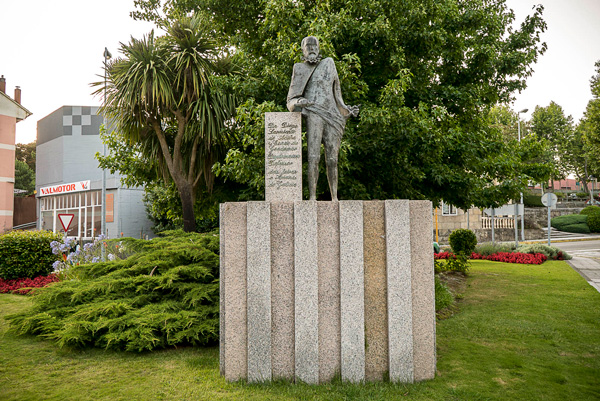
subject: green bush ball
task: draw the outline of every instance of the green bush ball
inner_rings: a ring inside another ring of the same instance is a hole
[[[600,206],[591,205],[584,208],[580,213],[581,215],[585,215],[600,214]]]
[[[587,224],[589,228],[590,231],[596,233],[600,232],[600,213],[595,213],[588,215]]]
[[[449,242],[453,252],[456,254],[465,254],[470,256],[475,249],[477,245],[477,239],[475,234],[471,230],[465,229],[457,229],[452,232],[449,237]]]

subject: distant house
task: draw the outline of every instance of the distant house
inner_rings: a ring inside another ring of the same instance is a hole
[[[587,183],[587,188],[584,188],[581,182],[575,179],[571,178],[565,178],[567,179],[556,180],[553,182],[554,186],[554,190],[571,191],[578,191],[589,192],[589,190],[593,188],[594,184],[592,181]],[[528,188],[540,191],[540,187],[539,183],[534,185]],[[552,182],[550,181],[544,185],[551,186]]]
[[[123,236],[139,237],[153,236],[142,198],[144,192],[143,188],[129,188],[122,186],[118,175],[106,173],[106,200],[101,199],[102,172],[94,155],[98,152],[102,154],[103,148],[99,133],[103,118],[98,112],[98,107],[84,106],[64,106],[38,121],[36,156],[36,195],[38,203],[38,228],[55,232],[64,232],[60,215],[73,215],[66,235],[84,239],[91,239],[101,234],[102,203],[106,206],[106,234],[111,238]]]
[[[21,105],[21,89],[17,86],[14,91],[14,99],[6,94],[6,81],[3,75],[0,78],[0,233],[9,230],[13,228],[14,201],[15,163],[16,123],[29,117],[32,113]]]

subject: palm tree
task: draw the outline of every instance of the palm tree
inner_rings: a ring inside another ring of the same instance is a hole
[[[211,191],[214,180],[212,165],[225,153],[227,138],[224,128],[225,123],[233,117],[235,106],[234,96],[216,89],[213,83],[214,77],[219,74],[218,67],[224,64],[201,19],[196,17],[182,19],[172,25],[165,36],[155,38],[154,31],[139,40],[132,38],[129,44],[120,43],[122,56],[107,65],[107,83],[105,104],[101,109],[129,143],[138,143],[145,156],[156,159],[160,175],[167,180],[172,179],[178,190],[182,205],[184,231],[195,231],[194,203],[198,187],[203,184]],[[98,82],[91,85],[102,86],[94,93],[101,95],[104,91],[104,82]]]

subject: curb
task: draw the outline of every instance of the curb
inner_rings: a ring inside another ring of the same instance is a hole
[[[566,239],[568,238],[560,239],[554,239],[550,238],[552,243],[557,242],[557,243],[564,242],[568,242],[589,241],[600,240],[600,237],[587,237],[585,238],[580,238]],[[547,243],[547,239],[541,239],[539,240],[535,240],[519,241],[519,244],[528,244],[543,243]],[[513,241],[503,241],[506,242],[515,242]]]

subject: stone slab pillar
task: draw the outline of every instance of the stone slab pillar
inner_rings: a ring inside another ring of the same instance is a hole
[[[390,381],[407,383],[433,378],[435,374],[435,313],[432,235],[432,208],[430,201],[389,200],[324,202],[309,201],[228,203],[221,205],[220,215],[221,221],[221,373],[229,381],[244,379],[255,383],[281,378],[314,384],[330,382],[338,373],[345,382],[381,381],[389,370]]]

